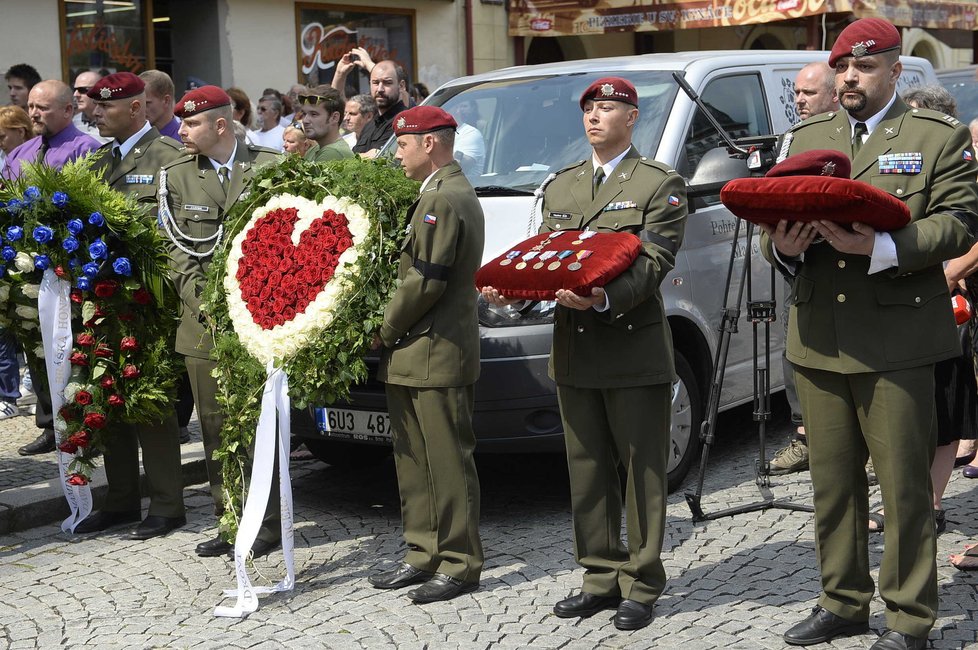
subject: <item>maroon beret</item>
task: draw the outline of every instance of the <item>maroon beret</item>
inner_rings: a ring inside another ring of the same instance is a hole
[[[838,60],[847,56],[859,57],[873,55],[901,48],[901,37],[899,31],[888,21],[878,18],[864,18],[851,23],[840,33],[831,51],[828,63],[830,67],[834,68]]]
[[[851,162],[848,156],[838,151],[832,150],[810,150],[790,157],[772,167],[764,176],[768,177],[789,176],[829,176],[849,179],[851,172]]]
[[[91,99],[104,101],[122,99],[133,97],[143,92],[146,84],[140,77],[128,71],[124,71],[111,74],[103,78],[93,85],[86,94]]]
[[[621,77],[606,77],[594,81],[583,93],[580,98],[579,103],[582,110],[588,100],[619,101],[638,107],[638,94],[633,84]]]
[[[457,129],[457,122],[451,115],[441,108],[434,106],[425,105],[411,108],[398,114],[395,120],[393,128],[395,135],[418,134],[423,134],[447,128]]]
[[[225,91],[219,87],[211,85],[207,85],[186,92],[174,109],[174,114],[181,118],[192,116],[212,109],[231,105],[231,99]]]

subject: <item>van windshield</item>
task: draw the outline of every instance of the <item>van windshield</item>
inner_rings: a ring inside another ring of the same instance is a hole
[[[532,193],[550,173],[592,155],[584,131],[579,99],[582,92],[596,79],[617,74],[607,70],[579,74],[498,80],[443,88],[425,103],[440,106],[454,115],[460,125],[456,135],[455,153],[468,179],[480,194],[515,194]],[[640,117],[633,135],[633,143],[643,155],[654,155],[678,87],[668,71],[641,71],[628,74],[628,78],[637,88],[640,99]]]

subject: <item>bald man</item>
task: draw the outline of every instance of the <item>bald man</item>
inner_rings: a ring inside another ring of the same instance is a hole
[[[794,83],[795,105],[801,120],[805,120],[814,115],[839,110],[839,102],[835,84],[835,78],[834,71],[825,62],[813,62],[803,67],[799,72]]]
[[[373,120],[365,125],[352,151],[366,158],[373,158],[393,134],[393,124],[395,116],[406,109],[400,98],[401,92],[406,90],[406,76],[402,67],[391,61],[380,61],[373,66],[370,75],[371,95],[376,102],[378,111]]]
[[[94,114],[95,102],[86,95],[89,89],[102,79],[102,75],[95,71],[83,71],[76,76],[73,87],[73,100],[75,111],[73,118],[73,123],[76,128],[104,144],[109,142],[112,138],[103,138],[95,124]]]
[[[23,164],[41,159],[50,167],[59,168],[68,162],[85,155],[99,147],[100,143],[74,126],[72,122],[74,111],[72,88],[57,79],[38,82],[30,91],[28,101],[28,111],[35,137],[16,148],[9,154],[3,174],[6,179],[18,179]]]

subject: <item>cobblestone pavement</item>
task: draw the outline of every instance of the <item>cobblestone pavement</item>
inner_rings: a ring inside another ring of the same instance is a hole
[[[198,559],[193,546],[214,534],[209,498],[203,485],[186,490],[189,525],[163,539],[140,542],[125,540],[125,529],[75,539],[50,525],[0,537],[0,647],[195,648],[612,648],[783,648],[782,631],[808,613],[819,591],[811,514],[775,509],[693,525],[681,491],[670,497],[664,559],[670,580],[651,627],[630,634],[616,631],[607,612],[585,620],[559,620],[550,613],[553,603],[580,587],[581,571],[573,561],[566,471],[562,456],[480,457],[483,500],[482,533],[487,556],[481,590],[448,603],[413,606],[403,593],[370,589],[365,578],[402,556],[396,483],[390,461],[365,470],[333,468],[317,461],[295,463],[297,585],[293,592],[262,597],[260,609],[245,620],[214,618],[212,612],[224,589],[234,587],[231,563],[223,558]],[[930,638],[935,649],[978,646],[978,575],[954,571],[946,556],[978,536],[978,483],[955,474],[947,493],[948,531],[939,538],[940,618]],[[740,409],[720,419],[702,505],[709,512],[758,499],[753,470],[756,444],[749,411]],[[803,503],[811,501],[808,473],[772,478],[775,496]],[[256,561],[261,583],[272,584],[285,575],[280,553]],[[866,648],[874,641],[872,633],[817,646],[827,648]],[[789,426],[780,415],[773,427],[769,454],[787,439]],[[884,626],[881,600],[874,600],[871,626],[877,634]],[[879,566],[882,536],[873,536],[871,552],[872,565]],[[11,444],[5,434],[16,425],[0,422],[0,447]]]

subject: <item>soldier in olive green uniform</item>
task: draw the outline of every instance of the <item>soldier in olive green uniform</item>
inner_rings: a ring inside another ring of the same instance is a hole
[[[163,421],[154,424],[126,425],[112,437],[105,451],[105,468],[109,491],[101,509],[76,526],[75,533],[95,532],[124,521],[139,518],[141,497],[138,446],[142,447],[150,503],[147,517],[130,536],[135,539],[147,539],[162,535],[186,523],[182,492],[183,488],[178,426],[175,412],[171,411]],[[93,170],[103,172],[105,181],[114,189],[132,196],[141,202],[151,204],[156,212],[158,174],[160,167],[181,157],[180,145],[175,141],[160,134],[146,119],[144,81],[130,72],[121,72],[103,78],[89,90],[88,94],[96,103],[94,115],[102,136],[115,138],[94,153]]]
[[[666,577],[660,557],[665,522],[671,390],[675,372],[670,329],[664,313],[659,285],[672,267],[682,239],[687,214],[683,179],[676,172],[639,154],[631,145],[631,134],[638,117],[638,94],[626,79],[614,77],[596,80],[580,97],[585,130],[594,152],[592,158],[562,170],[545,189],[541,232],[572,230],[630,232],[642,239],[643,252],[621,275],[586,297],[559,290],[550,373],[557,385],[569,465],[576,560],[586,569],[581,593],[558,602],[553,610],[558,617],[587,617],[605,609],[617,609],[614,624],[620,629],[639,629],[651,622],[653,604],[663,591]],[[618,471],[620,461],[628,474],[625,495],[627,549],[621,542],[621,495]],[[482,290],[488,301],[500,302],[498,291]]]
[[[206,86],[188,92],[176,107],[175,113],[183,119],[179,134],[191,154],[161,169],[160,221],[169,244],[173,280],[183,304],[183,312],[177,334],[176,351],[184,355],[202,431],[212,495],[218,515],[223,511],[222,464],[212,456],[220,446],[223,416],[216,400],[217,384],[212,374],[216,366],[210,355],[213,344],[212,334],[205,325],[200,311],[201,293],[213,252],[223,241],[223,219],[233,203],[245,195],[255,164],[278,160],[279,154],[273,150],[237,143],[231,125],[231,100],[219,87]],[[265,520],[253,548],[254,556],[264,555],[280,542],[277,487],[273,487]],[[219,537],[197,545],[196,553],[202,556],[224,555],[232,546]]]
[[[839,635],[865,631],[874,590],[867,549],[868,486],[864,465],[872,457],[886,508],[885,550],[879,572],[879,592],[886,604],[887,631],[873,649],[924,648],[938,608],[930,469],[936,441],[933,363],[961,354],[941,261],[962,255],[973,243],[978,196],[974,179],[978,171],[968,130],[954,119],[937,112],[908,108],[894,91],[901,69],[899,61],[900,35],[894,27],[881,19],[863,19],[848,26],[839,36],[830,58],[843,111],[816,116],[802,122],[786,135],[781,157],[815,149],[832,149],[852,156],[852,177],[882,189],[907,204],[912,220],[908,226],[885,234],[859,223],[851,230],[829,222],[765,227],[764,255],[794,276],[786,355],[795,367],[798,391],[808,435],[816,517],[816,538],[823,593],[812,615],[786,632],[785,641],[798,645],[819,643]]]
[[[401,497],[404,537],[409,549],[403,564],[393,570],[369,578],[376,588],[393,589],[424,582],[408,596],[417,603],[447,600],[478,588],[484,556],[479,536],[480,490],[473,457],[475,440],[472,428],[473,387],[480,370],[479,340],[474,275],[481,262],[484,240],[484,216],[476,195],[452,156],[455,122],[444,110],[434,107],[418,107],[398,115],[394,128],[399,141],[397,157],[409,178],[425,181],[419,197],[408,213],[408,231],[403,244],[398,274],[401,283],[386,309],[378,343],[384,344],[378,378],[385,383],[392,424],[395,459]]]

